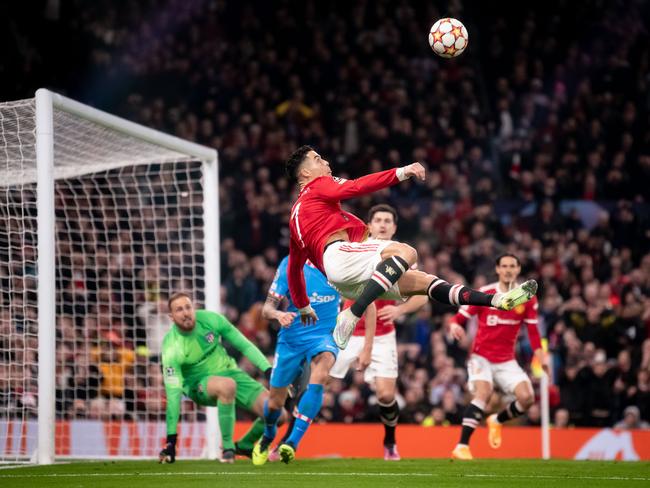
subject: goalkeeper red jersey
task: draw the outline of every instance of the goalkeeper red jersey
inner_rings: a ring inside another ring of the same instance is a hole
[[[522,323],[527,326],[530,343],[533,350],[541,348],[541,343],[538,328],[538,302],[535,295],[531,300],[509,311],[499,310],[494,308],[470,305],[461,306],[453,320],[464,327],[467,320],[473,316],[478,316],[478,330],[472,348],[472,352],[484,357],[490,361],[496,363],[508,361],[515,358],[515,345]],[[495,294],[497,290],[497,282],[481,288],[482,293]]]
[[[341,230],[347,230],[350,242],[362,242],[367,236],[367,226],[362,220],[350,213],[343,210],[340,203],[343,200],[371,193],[398,183],[397,169],[392,169],[363,176],[354,180],[350,180],[329,176],[318,177],[303,187],[291,211],[290,226],[290,248],[288,268],[288,280],[291,297],[295,305],[300,309],[310,304],[307,296],[303,272],[303,264],[308,258],[324,275],[323,256],[324,248],[328,238],[334,233]]]

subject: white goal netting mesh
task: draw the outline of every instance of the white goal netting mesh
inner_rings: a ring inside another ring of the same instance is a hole
[[[55,109],[54,114],[54,155],[56,231],[56,456],[156,456],[165,436],[164,418],[165,398],[159,360],[161,341],[170,324],[166,314],[166,300],[173,291],[186,290],[193,292],[198,303],[203,303],[203,196],[201,163],[184,154],[178,153]],[[36,448],[38,391],[37,252],[35,125],[35,105],[33,99],[0,104],[0,460],[8,461],[29,458]],[[187,457],[200,457],[205,445],[200,426],[203,414],[190,402],[184,403],[178,445]]]

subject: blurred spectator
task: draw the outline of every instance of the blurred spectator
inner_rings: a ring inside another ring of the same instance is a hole
[[[422,422],[422,426],[426,427],[443,426],[447,426],[451,424],[447,419],[445,413],[442,408],[438,407],[434,407],[428,416],[424,418]]]
[[[419,424],[423,422],[428,411],[428,402],[426,402],[422,388],[411,388],[406,391],[404,397],[405,405],[401,408],[400,415],[400,422],[405,423],[414,423]]]
[[[541,426],[541,412],[539,404],[535,403],[529,408],[525,414],[524,425],[531,426]]]
[[[553,427],[558,429],[562,428],[566,428],[570,427],[570,415],[568,410],[564,408],[560,408],[555,411],[554,416]]]
[[[443,395],[441,406],[446,422],[451,425],[460,425],[462,421],[463,407],[456,402],[456,397],[453,391],[447,390]]]
[[[613,381],[614,370],[608,370],[606,356],[604,350],[598,350],[591,362],[580,370],[578,374],[584,383],[584,392],[586,400],[585,411],[587,425],[598,426],[603,427],[611,425],[612,418],[614,414],[615,403],[612,394]]]
[[[364,409],[363,402],[360,396],[360,392],[355,388],[351,388],[341,393],[338,397],[338,410],[335,415],[335,420],[336,420],[346,423],[350,423],[361,420],[364,414]]]
[[[100,397],[91,401],[91,416],[99,415],[103,418],[107,411],[110,418],[123,416],[127,413],[133,413],[134,407],[134,383],[133,366],[135,359],[134,351],[123,346],[122,340],[115,331],[110,331],[105,336],[99,347],[90,352],[94,363],[102,376],[99,388]]]
[[[629,430],[634,429],[646,429],[650,428],[650,424],[648,422],[641,420],[639,408],[635,406],[628,406],[623,413],[623,419],[618,422],[614,426],[614,428],[621,429]]]

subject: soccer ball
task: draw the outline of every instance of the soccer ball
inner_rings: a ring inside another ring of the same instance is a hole
[[[442,18],[433,24],[430,30],[429,37],[429,42],[432,49],[437,55],[446,58],[451,58],[460,55],[466,48],[468,44],[468,32],[464,25],[459,20],[452,18]]]

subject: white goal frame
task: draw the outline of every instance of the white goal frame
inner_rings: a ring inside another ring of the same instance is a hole
[[[187,141],[137,124],[83,104],[46,89],[38,89],[35,96],[36,116],[37,200],[38,300],[38,433],[37,450],[32,460],[40,464],[52,464],[55,460],[55,381],[56,367],[55,248],[54,149],[54,108],[116,131],[165,148],[192,156],[202,163],[203,189],[205,308],[216,311],[220,310],[219,208],[218,193],[218,152],[214,149]],[[206,451],[203,456],[214,459],[218,454],[217,438],[218,432],[218,420],[215,408],[207,408]]]

